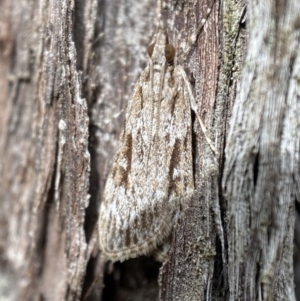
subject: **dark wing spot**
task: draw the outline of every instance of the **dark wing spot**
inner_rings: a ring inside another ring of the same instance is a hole
[[[140,217],[140,225],[142,229],[146,228],[146,214],[144,210],[142,212],[141,210]]]
[[[150,72],[146,72],[148,73],[146,74],[144,80],[145,82],[149,82],[150,80]]]
[[[173,75],[174,68],[172,67],[168,67],[168,68],[170,75],[168,79],[168,85],[171,89],[172,88],[175,86],[175,82],[174,73]]]
[[[178,90],[176,90],[175,95],[174,93],[173,100],[171,106],[171,115],[174,115],[175,104],[176,104],[178,96]]]
[[[137,216],[135,216],[134,223],[134,229],[137,229],[139,225],[138,226],[139,221],[139,217]]]
[[[137,96],[138,98],[142,98],[142,87],[140,84],[137,91]]]
[[[131,234],[131,230],[128,228],[126,229],[125,238],[125,247],[129,247],[131,243],[130,234]]]
[[[147,225],[147,214],[145,210],[143,210],[140,215],[140,225],[142,229],[146,229],[148,228]]]
[[[179,166],[181,165],[179,164],[180,158],[180,140],[178,139],[176,139],[175,143],[171,157],[170,161],[169,176],[169,193],[170,193],[175,190],[176,191],[177,184],[176,186],[177,181],[181,178],[178,177],[174,179],[174,169]]]
[[[133,239],[134,246],[135,245],[137,245],[138,241],[136,232],[134,232]]]
[[[167,133],[165,138],[166,142],[166,144],[169,144],[170,142],[170,135],[171,134]]]

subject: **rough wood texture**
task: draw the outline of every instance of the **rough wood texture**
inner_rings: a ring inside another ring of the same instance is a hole
[[[74,3],[66,1],[47,2],[41,1],[13,1],[4,13],[10,16],[7,27],[9,31],[8,35],[12,44],[8,49],[7,58],[7,72],[1,75],[1,82],[7,85],[7,94],[1,98],[1,137],[0,153],[1,167],[0,199],[1,205],[1,254],[15,280],[9,290],[16,295],[16,300],[78,300],[81,295],[82,287],[89,251],[84,232],[85,210],[89,202],[89,180],[90,158],[88,150],[88,118],[86,101],[82,98],[80,73],[77,68],[76,51],[73,36]],[[89,20],[83,23],[88,26]]]
[[[95,230],[103,187],[123,121],[122,113],[135,82],[147,62],[147,46],[155,30],[157,19],[157,4],[155,0],[133,1],[69,0],[1,0],[0,5],[0,280],[0,300],[119,300],[152,301],[158,299],[158,266],[144,257],[115,265],[107,264],[99,252]],[[292,265],[294,214],[294,201],[299,198],[299,76],[300,72],[299,41],[299,0],[248,1],[248,6],[241,0],[216,1],[206,24],[189,56],[182,62],[194,86],[199,112],[222,157],[215,159],[196,119],[194,123],[194,168],[196,191],[191,207],[176,229],[173,250],[160,275],[160,300],[295,300]],[[213,0],[172,1],[166,0],[163,11],[172,44],[182,48]]]
[[[228,274],[230,295],[229,300],[295,300],[293,277],[293,257],[294,207],[299,169],[299,90],[300,54],[299,49],[300,27],[299,19],[300,3],[296,1],[267,1],[259,2],[249,1],[247,9],[249,13],[249,44],[238,92],[233,111],[225,154],[226,158],[223,181],[224,192],[228,203],[227,225],[228,245]]]
[[[205,142],[203,134],[196,120],[195,123],[195,131],[198,135],[195,142],[196,156],[195,169],[196,193],[190,208],[186,213],[185,217],[177,227],[174,244],[174,249],[170,261],[163,266],[161,277],[161,300],[226,300],[227,292],[227,266],[226,239],[224,213],[226,209],[226,204],[222,198],[220,185],[224,160],[223,156],[217,159],[213,157],[210,149]],[[215,142],[220,154],[224,152],[225,139],[227,132],[227,123],[235,97],[236,87],[243,57],[245,38],[243,34],[244,28],[240,21],[244,13],[242,1],[228,1],[222,4],[216,1],[212,13],[198,39],[197,46],[189,65],[195,76],[195,89],[200,113]],[[201,2],[204,11],[209,2]]]
[[[113,118],[113,113],[119,113],[129,94],[140,71],[140,64],[145,64],[147,44],[150,39],[156,7],[155,1],[143,1],[138,3],[134,1],[113,2],[95,1],[44,1],[40,0],[24,1],[1,1],[0,62],[1,73],[0,114],[0,154],[1,252],[0,290],[5,299],[20,300],[101,300],[103,285],[104,262],[99,256],[98,246],[94,230],[97,220],[101,189],[107,172],[106,163],[114,152],[113,145],[122,123],[121,119],[115,119],[103,128],[101,123]]]

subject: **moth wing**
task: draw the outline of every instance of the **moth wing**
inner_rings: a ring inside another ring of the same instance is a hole
[[[175,86],[169,86],[168,76],[165,80],[159,112],[159,118],[153,121],[157,108],[153,112],[150,97],[151,90],[149,78],[149,68],[146,68],[137,83],[127,108],[125,126],[120,138],[118,150],[115,156],[111,172],[108,177],[100,210],[99,221],[99,233],[101,250],[112,260],[123,260],[151,252],[169,235],[174,223],[174,218],[181,204],[185,204],[194,191],[191,140],[191,112],[187,94],[179,77],[175,77]]]
[[[169,201],[182,206],[185,210],[194,191],[193,167],[192,148],[192,133],[191,108],[187,89],[179,71],[175,68],[173,77],[166,76],[165,83],[165,88],[163,91],[163,100],[161,104],[161,117],[159,129],[159,137],[160,145],[165,145],[159,149],[158,156],[161,167],[168,171],[168,191]],[[167,163],[167,169],[165,166]]]

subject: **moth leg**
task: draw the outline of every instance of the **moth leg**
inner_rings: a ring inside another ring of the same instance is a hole
[[[192,110],[194,111],[200,124],[202,130],[206,140],[212,150],[214,154],[218,159],[219,155],[219,154],[217,150],[214,146],[212,141],[209,137],[207,131],[207,130],[200,116],[197,111],[197,107],[194,96],[193,95],[191,86],[189,81],[187,78],[186,72],[184,70],[181,66],[177,66],[180,70],[182,76],[187,88],[191,105]]]

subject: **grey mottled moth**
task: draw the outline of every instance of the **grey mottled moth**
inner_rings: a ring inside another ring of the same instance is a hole
[[[204,126],[198,114],[190,84],[183,68],[179,65],[174,64],[175,50],[173,46],[169,44],[164,22],[160,20],[155,36],[154,43],[148,47],[149,63],[136,83],[134,90],[127,107],[124,127],[107,181],[99,214],[99,232],[100,248],[111,261],[124,260],[153,252],[171,233],[178,212],[187,206],[194,192],[192,144],[191,108],[195,111],[205,135],[206,132]],[[215,150],[210,139],[206,136],[207,141],[216,154]],[[199,32],[205,21],[197,30]]]

